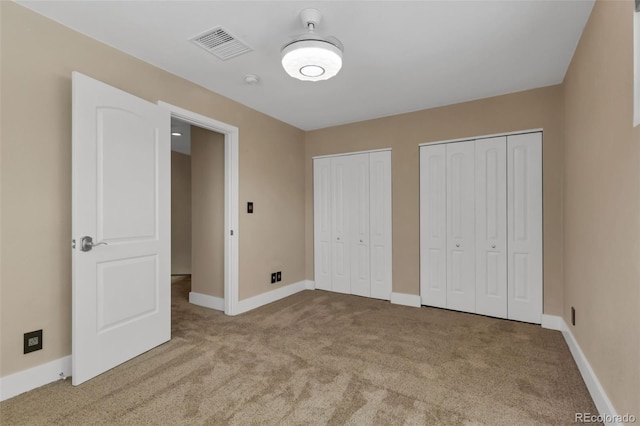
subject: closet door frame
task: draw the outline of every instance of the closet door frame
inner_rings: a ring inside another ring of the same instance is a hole
[[[511,264],[514,251],[511,246],[509,232],[507,234],[507,271],[508,275],[507,284],[507,318],[540,324],[544,310],[544,274],[543,253],[544,241],[542,217],[544,209],[544,203],[542,191],[543,169],[543,141],[544,136],[542,127],[514,132],[492,134],[468,138],[464,138],[436,141],[419,144],[419,152],[421,147],[469,141],[479,141],[499,137],[507,137],[507,143],[510,137],[523,136],[531,134],[538,134],[539,140],[539,166],[533,176],[537,181],[538,187],[534,188],[538,197],[535,209],[535,214],[539,219],[535,231],[538,235],[537,242],[533,250],[534,254],[533,258],[539,265],[533,277],[536,287],[536,293],[533,298],[535,308],[522,315],[513,315],[513,303],[510,299],[514,291],[513,286],[513,279],[510,274],[509,264]],[[424,273],[423,264],[424,248],[421,242],[420,253],[420,271],[421,283],[420,287],[422,304],[426,304],[422,282]],[[514,226],[510,221],[509,212],[507,212],[507,226]],[[422,214],[420,214],[421,226],[420,232],[422,233]],[[507,154],[510,152],[507,144]],[[510,183],[507,178],[507,186]],[[509,197],[506,202],[509,203]]]
[[[379,200],[383,203],[381,226],[383,232],[375,236],[370,233],[369,237],[366,242],[368,247],[370,271],[369,275],[370,291],[368,297],[386,300],[390,300],[392,292],[392,166],[392,148],[381,149],[316,156],[312,157],[313,166],[314,197],[313,204],[314,220],[314,277],[318,278],[323,276],[318,269],[319,262],[320,236],[317,227],[320,222],[317,217],[320,207],[316,200],[316,195],[318,191],[317,183],[318,177],[315,170],[317,161],[328,161],[331,165],[330,175],[331,173],[330,184],[331,200],[330,213],[332,217],[331,226],[330,249],[329,254],[330,258],[329,285],[323,284],[319,287],[316,283],[315,288],[350,294],[359,294],[353,292],[350,285],[348,291],[344,282],[334,276],[334,265],[338,260],[335,253],[335,247],[339,233],[344,232],[351,239],[355,220],[347,220],[344,225],[349,228],[342,231],[336,228],[333,218],[337,208],[334,198],[336,187],[333,177],[336,159],[364,154],[368,154],[369,162],[369,203]],[[382,192],[378,198],[372,194],[371,177],[371,158],[388,158],[388,166],[384,173],[389,179],[382,184],[375,184],[381,187]],[[346,189],[350,194],[348,203],[352,209],[355,202],[353,184],[349,184]],[[385,260],[374,266],[371,261],[377,252],[384,252]],[[348,262],[352,261],[354,250],[346,249],[346,254]],[[352,265],[348,264],[349,270],[348,276],[352,277]],[[367,225],[371,228],[371,216]],[[344,159],[347,163],[350,159]]]
[[[332,281],[331,270],[332,219],[331,188],[331,158],[323,158],[313,161],[314,197],[314,274],[315,288],[323,290],[331,290]]]

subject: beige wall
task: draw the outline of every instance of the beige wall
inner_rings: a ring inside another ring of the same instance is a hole
[[[48,20],[12,2],[1,1],[0,5],[2,126],[0,130],[1,142],[2,267],[0,277],[2,284],[0,372],[2,376],[69,355],[71,346],[71,71],[78,71],[152,102],[161,100],[238,127],[240,131],[239,150],[239,199],[242,206],[250,199],[256,202],[256,214],[247,216],[241,208],[239,222],[239,293],[241,299],[271,290],[270,273],[276,265],[283,271],[283,286],[304,279],[304,181],[304,132],[243,106]],[[22,333],[44,328],[44,350],[22,355]]]
[[[571,305],[576,308],[576,327],[569,327],[619,414],[630,413],[640,417],[640,127],[632,128],[633,98],[633,1],[609,2],[597,1],[564,80],[564,139],[565,143],[564,204],[564,296],[563,315],[569,325]]]
[[[309,132],[306,136],[305,174],[306,192],[306,279],[313,279],[313,219],[312,156],[392,147],[393,229],[393,292],[419,295],[419,143],[538,128],[543,128],[543,162],[544,310],[545,314],[560,315],[562,311],[562,208],[562,168],[561,87],[553,86],[544,88],[497,97]]]
[[[191,237],[192,233],[191,226],[191,204],[192,200],[191,177],[191,156],[172,151],[171,154],[171,274],[191,274],[191,262],[192,258],[191,251]]]
[[[224,298],[224,188],[225,171],[224,166],[224,135],[200,128],[191,126],[192,179],[192,270],[191,291],[202,294]]]

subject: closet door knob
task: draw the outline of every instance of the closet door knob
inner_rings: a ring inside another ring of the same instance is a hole
[[[456,248],[457,246],[459,249],[460,245],[461,244],[456,244]]]
[[[340,237],[337,237],[338,242],[340,239]]]
[[[495,249],[497,247],[495,246],[497,245],[493,244],[492,243],[491,248]]]
[[[360,243],[363,243],[363,240],[361,238]]]

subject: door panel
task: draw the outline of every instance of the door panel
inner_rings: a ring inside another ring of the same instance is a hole
[[[390,300],[392,289],[392,203],[391,151],[386,151],[369,153],[370,187],[370,245],[371,259],[370,296],[379,299]]]
[[[155,133],[156,129],[150,126],[138,116],[129,111],[108,107],[100,107],[96,109],[97,115],[97,149],[99,154],[97,172],[98,221],[97,240],[103,241],[155,239],[157,216],[155,196],[157,192],[156,167],[156,157],[158,153],[158,143]],[[137,144],[130,144],[129,140],[137,140]],[[123,204],[130,207],[122,210]]]
[[[508,247],[508,318],[540,324],[542,311],[542,159],[542,133],[537,133],[507,136],[507,185]]]
[[[161,285],[158,274],[158,255],[150,255],[137,258],[121,259],[97,263],[97,287],[99,304],[97,308],[98,334],[105,332],[125,322],[132,321],[157,312],[159,310],[158,299]]]
[[[314,159],[314,258],[315,260],[314,265],[315,285],[317,289],[326,290],[331,290],[331,261],[332,229],[331,225],[332,221],[331,184],[331,158]]]
[[[73,104],[72,229],[76,247],[72,252],[72,344],[73,384],[77,385],[134,357],[170,339],[170,119],[168,111],[148,102],[83,75],[73,72]],[[89,235],[97,245],[89,251],[81,251],[81,238]]]
[[[446,144],[447,171],[446,169],[447,205],[447,307],[451,309],[460,310],[468,312],[475,312],[475,187],[475,140],[464,142]]]
[[[446,144],[434,145],[420,147],[420,281],[421,303],[425,305],[440,307],[447,307],[446,260],[447,233],[446,226]]]
[[[476,256],[476,313],[503,318],[507,317],[507,259],[506,188],[506,136],[476,141]]]
[[[351,160],[350,156],[331,157],[332,189],[332,245],[331,249],[332,259],[332,290],[337,292],[346,293],[351,293],[350,235],[349,222],[352,200],[351,176],[352,172],[351,167]]]
[[[350,155],[352,174],[352,206],[350,215],[352,228],[351,241],[351,294],[370,297],[370,260],[369,209],[370,194],[369,189],[369,154]]]

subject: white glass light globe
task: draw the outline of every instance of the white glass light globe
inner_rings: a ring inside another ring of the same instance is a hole
[[[285,70],[290,76],[303,81],[317,81],[326,80],[336,75],[340,70],[342,66],[342,51],[334,43],[317,38],[319,39],[303,39],[294,41],[287,45],[282,49],[282,65]]]

